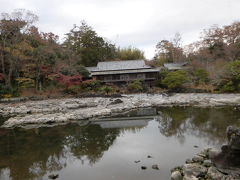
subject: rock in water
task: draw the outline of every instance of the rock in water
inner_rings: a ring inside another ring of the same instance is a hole
[[[240,128],[229,126],[227,129],[226,133],[227,133],[228,144],[227,145],[223,145],[221,149],[222,151],[216,157],[212,158],[217,167],[226,168],[231,168],[229,167],[236,168],[240,168]]]
[[[159,170],[159,168],[157,164],[153,165],[152,164],[152,169]]]
[[[145,166],[141,166],[142,171],[143,170],[146,170],[148,168]]]
[[[183,167],[183,172],[186,177],[190,177],[194,176],[195,177],[199,177],[205,175],[207,172],[207,168],[201,165],[196,163],[191,163],[193,164],[185,164]]]
[[[152,156],[148,155],[147,158],[152,158]]]
[[[141,161],[139,160],[133,162],[138,163]]]
[[[223,174],[222,173],[218,171],[216,167],[210,167],[208,170],[207,174],[209,178],[211,178],[213,180],[218,180],[223,179],[221,178],[225,175]]]
[[[176,171],[175,171],[171,173],[171,180],[182,180],[183,178],[182,174],[180,173],[182,172]]]
[[[50,180],[51,179],[56,179],[60,176],[58,174],[54,175],[55,174],[52,174],[48,176]]]

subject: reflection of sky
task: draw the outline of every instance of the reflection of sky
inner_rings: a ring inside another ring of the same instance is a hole
[[[50,151],[46,151],[46,155],[36,159],[29,155],[29,159],[22,157],[21,147],[9,160],[17,159],[24,163],[28,160],[28,164],[33,164],[30,168],[26,165],[27,172],[34,172],[38,175],[44,175],[47,170],[48,173],[42,179],[48,179],[48,174],[59,174],[59,179],[64,179],[73,180],[77,179],[90,180],[107,180],[111,179],[120,180],[150,180],[169,179],[171,169],[176,166],[183,164],[186,159],[191,157],[206,147],[213,146],[217,147],[225,141],[225,130],[228,125],[239,125],[240,121],[240,115],[236,112],[226,109],[217,110],[217,109],[201,109],[163,108],[159,116],[155,116],[155,120],[146,121],[143,127],[139,117],[133,122],[123,123],[124,121],[114,123],[118,128],[111,127],[104,129],[97,125],[77,126],[74,124],[69,126],[40,129],[37,135],[33,134],[22,134],[16,130],[16,136],[25,140],[27,145],[32,142],[29,154],[39,154],[47,144]],[[53,141],[44,144],[44,140],[39,146],[33,146],[38,138],[45,138],[50,135]],[[7,179],[10,172],[8,168],[0,170],[0,179]],[[159,172],[150,168],[154,164],[158,164],[160,169]],[[140,170],[142,165],[148,166],[148,170]],[[48,161],[45,168],[44,160],[46,156]],[[8,161],[8,159],[1,153],[0,155]],[[14,168],[10,162],[9,169]],[[194,144],[200,147],[194,149]],[[30,130],[23,130],[23,132],[30,132]],[[154,158],[147,158],[148,154]],[[140,163],[135,163],[136,160],[140,160]],[[19,168],[14,169],[19,172]],[[58,143],[54,144],[55,139]],[[33,137],[27,136],[28,135],[33,135]]]
[[[183,144],[176,136],[166,137],[159,133],[158,122],[154,121],[150,121],[147,127],[139,130],[139,132],[123,131],[117,138],[112,146],[104,154],[101,160],[91,166],[87,162],[83,164],[78,159],[68,164],[60,173],[60,177],[63,179],[67,179],[72,180],[80,178],[86,180],[92,180],[96,179],[101,180],[111,179],[122,180],[129,180],[127,179],[136,180],[147,179],[151,180],[164,179],[169,179],[170,173],[170,169],[178,165],[183,164],[186,159],[191,157],[201,149],[208,146],[205,140],[191,135],[187,132]],[[150,169],[153,164],[158,164],[161,169],[158,171]],[[141,170],[141,165],[145,165],[149,168],[145,171]],[[133,162],[140,159],[141,163],[135,163]],[[193,145],[198,145],[199,149],[194,148]],[[147,158],[148,154],[154,157],[152,158]]]

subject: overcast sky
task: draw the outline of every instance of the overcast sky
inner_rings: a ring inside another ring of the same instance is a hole
[[[208,28],[213,24],[224,25],[229,24],[240,19],[240,0],[0,0],[0,12],[10,12],[14,9],[22,8],[33,11],[39,18],[38,25],[41,31],[48,32],[52,32],[58,35],[62,38],[73,26],[73,24],[80,24],[81,20],[85,20],[100,35],[122,47],[126,47],[130,45],[144,50],[147,58],[153,58],[155,47],[158,42],[163,39],[171,39],[177,31],[182,35],[183,44],[187,44],[199,39],[200,33],[203,29]]]

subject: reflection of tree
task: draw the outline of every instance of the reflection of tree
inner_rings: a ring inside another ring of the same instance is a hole
[[[166,136],[166,137],[175,136],[178,138],[180,143],[183,143],[185,139],[184,137],[184,133],[186,130],[186,120],[188,119],[189,115],[186,109],[173,107],[171,108],[165,108],[161,109],[160,113],[160,117],[156,120],[159,122],[159,129],[161,133],[162,134]]]
[[[161,108],[159,112],[160,114],[158,119],[159,125],[159,129],[162,134],[168,137],[171,136],[175,136],[179,138],[179,141],[187,133],[197,136],[201,138],[205,138],[209,143],[214,144],[219,144],[225,142],[225,131],[227,126],[232,125],[240,125],[240,121],[236,119],[240,119],[240,114],[232,109],[231,107],[227,108],[192,108],[174,107],[169,108]]]
[[[88,159],[90,163],[93,163],[100,159],[105,151],[113,144],[113,142],[119,133],[119,129],[102,129],[96,125],[91,125],[86,127],[82,127],[74,125],[69,125],[67,126],[61,126],[50,128],[42,128],[35,130],[16,129],[12,130],[0,129],[0,170],[3,168],[9,168],[11,176],[13,180],[24,179],[32,179],[44,176],[47,172],[58,171],[67,165],[67,159],[70,155],[80,159],[82,159],[83,156]]]
[[[66,139],[64,143],[65,145],[65,143],[71,148],[71,152],[78,158],[81,159],[81,157],[86,156],[90,163],[91,164],[95,163],[95,162],[103,156],[104,151],[109,150],[107,149],[111,146],[118,135],[120,130],[116,129],[103,129],[98,125],[91,125],[81,129],[81,131],[78,130],[80,129],[76,129],[76,131],[72,137]]]

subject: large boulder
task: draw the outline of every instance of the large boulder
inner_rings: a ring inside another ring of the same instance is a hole
[[[194,178],[194,177],[198,178],[203,177],[205,176],[207,172],[207,168],[197,163],[194,163],[190,164],[184,164],[183,167],[183,172],[185,179],[190,178]]]
[[[227,133],[228,144],[221,147],[221,151],[217,156],[213,158],[213,162],[215,163],[217,167],[224,168],[240,168],[240,128],[230,126],[227,128],[226,135]]]

